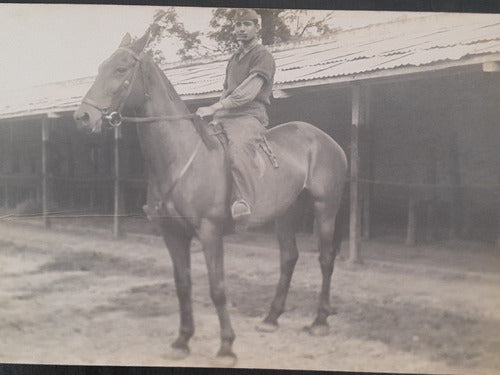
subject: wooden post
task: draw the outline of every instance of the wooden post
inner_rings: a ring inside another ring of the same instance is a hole
[[[457,132],[453,132],[450,138],[450,178],[452,186],[450,208],[450,218],[449,239],[455,239],[458,237],[460,225],[461,203],[461,190],[460,188],[461,180],[459,164],[459,160],[458,137]]]
[[[14,137],[14,133],[13,124],[9,122],[9,133],[8,152],[8,156],[9,154],[8,161],[8,173],[11,174],[14,172],[14,165],[13,161],[14,155],[13,150],[14,152],[14,142],[15,138]]]
[[[364,175],[367,181],[362,184],[363,189],[362,194],[362,234],[363,238],[368,239],[371,237],[371,222],[370,209],[373,190],[373,186],[371,182],[373,179],[373,172],[372,153],[373,144],[371,128],[370,124],[371,90],[370,86],[367,86],[364,91],[364,98],[363,105],[364,109],[362,118],[363,118],[362,124],[361,124],[364,136],[364,140],[363,144],[365,148],[361,162],[364,167]]]
[[[14,141],[13,126],[10,122],[8,127],[9,131],[9,137],[7,145],[7,149],[8,149],[7,153],[8,157],[7,166],[7,173],[12,175],[13,171],[13,155]],[[11,205],[11,198],[10,200],[11,195],[10,193],[9,178],[7,177],[5,181],[5,208],[9,208]]]
[[[42,211],[43,223],[46,228],[50,227],[48,201],[48,178],[47,153],[49,134],[49,119],[45,115],[42,119]]]
[[[409,203],[408,208],[408,214],[407,235],[405,244],[408,246],[415,246],[416,244],[417,217],[416,209],[417,201],[414,192],[410,191]]]
[[[349,261],[352,263],[360,263],[361,261],[359,253],[360,249],[360,207],[358,199],[358,181],[359,165],[358,142],[360,111],[360,94],[361,92],[359,84],[352,87],[352,123],[351,128],[350,177],[350,237],[349,235],[350,241]]]
[[[10,205],[9,190],[8,180],[6,177],[4,188],[4,208],[7,209],[8,209]]]
[[[426,181],[428,185],[426,193],[427,197],[426,214],[425,241],[430,242],[434,242],[437,238],[437,222],[436,218],[437,212],[436,208],[437,202],[437,193],[436,189],[437,179],[437,152],[435,147],[432,144],[428,154],[426,177]]]
[[[113,234],[115,239],[117,239],[121,236],[120,227],[120,170],[120,154],[119,149],[121,134],[121,130],[119,127],[115,127],[114,130],[114,217]]]
[[[473,207],[471,195],[470,191],[465,191],[462,196],[463,199],[462,204],[463,208],[461,234],[462,238],[466,239],[470,239],[472,232],[472,225]]]
[[[96,205],[95,201],[96,195],[96,191],[95,184],[96,184],[94,181],[93,185],[95,186],[91,186],[89,190],[89,198],[90,204],[91,209],[94,209]]]

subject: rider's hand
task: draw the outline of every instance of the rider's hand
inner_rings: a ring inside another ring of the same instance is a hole
[[[200,116],[202,118],[206,117],[213,116],[215,112],[213,108],[210,106],[208,107],[201,107],[196,111],[196,115]]]
[[[219,103],[221,102],[219,102],[207,107],[199,107],[195,114],[203,118],[213,116],[218,110],[222,108],[222,105]]]

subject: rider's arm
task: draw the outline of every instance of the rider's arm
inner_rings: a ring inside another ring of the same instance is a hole
[[[265,82],[265,79],[261,75],[256,73],[251,75],[244,80],[232,93],[226,96],[225,91],[219,101],[210,106],[211,110],[216,112],[224,108],[225,109],[236,108],[248,103],[255,99]]]
[[[220,100],[221,106],[226,109],[239,107],[252,101],[259,93],[263,86],[265,82],[264,78],[258,74],[253,74],[247,78],[229,95]]]

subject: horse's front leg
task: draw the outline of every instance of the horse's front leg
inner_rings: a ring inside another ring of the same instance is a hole
[[[163,238],[168,249],[173,263],[174,277],[176,288],[180,309],[180,322],[179,337],[171,344],[171,350],[167,353],[167,357],[174,359],[181,359],[187,356],[189,352],[188,342],[194,333],[194,326],[191,296],[190,254],[190,247],[192,236],[186,232],[182,227],[173,225],[164,225],[162,229]]]
[[[222,231],[222,223],[212,221],[208,219],[203,219],[200,227],[198,236],[202,245],[207,265],[211,298],[215,306],[219,319],[221,331],[221,346],[217,356],[222,364],[229,367],[235,363],[236,357],[232,350],[232,346],[235,336],[230,320],[226,305],[226,298],[224,282],[223,248]]]

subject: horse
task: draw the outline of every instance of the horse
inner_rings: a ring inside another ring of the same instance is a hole
[[[185,358],[189,353],[189,341],[194,333],[190,270],[190,245],[193,238],[197,238],[202,246],[208,272],[210,295],[218,316],[220,325],[220,348],[215,358],[225,360],[232,365],[237,361],[232,346],[235,336],[226,304],[223,259],[223,238],[230,215],[229,211],[230,179],[224,147],[215,137],[207,132],[208,122],[190,113],[164,73],[144,50],[148,42],[150,30],[134,42],[128,32],[114,53],[98,67],[98,75],[74,115],[78,128],[98,134],[107,123],[117,127],[124,121],[136,122],[139,141],[148,172],[148,191],[145,209],[149,219],[159,227],[173,264],[174,277],[180,312],[180,326],[178,336],[168,349],[170,358]],[[280,250],[280,275],[273,301],[265,318],[256,328],[263,331],[277,330],[279,316],[283,313],[292,276],[298,257],[296,234],[299,222],[308,203],[313,205],[315,232],[318,236],[319,258],[322,280],[316,316],[308,331],[314,335],[328,334],[327,318],[331,312],[330,301],[330,287],[335,257],[340,248],[341,239],[340,220],[336,220],[342,198],[347,172],[347,161],[344,151],[330,136],[308,122],[291,121],[272,128],[265,135],[279,163],[279,168],[266,167],[256,187],[256,200],[249,223],[250,227],[273,220]]]

